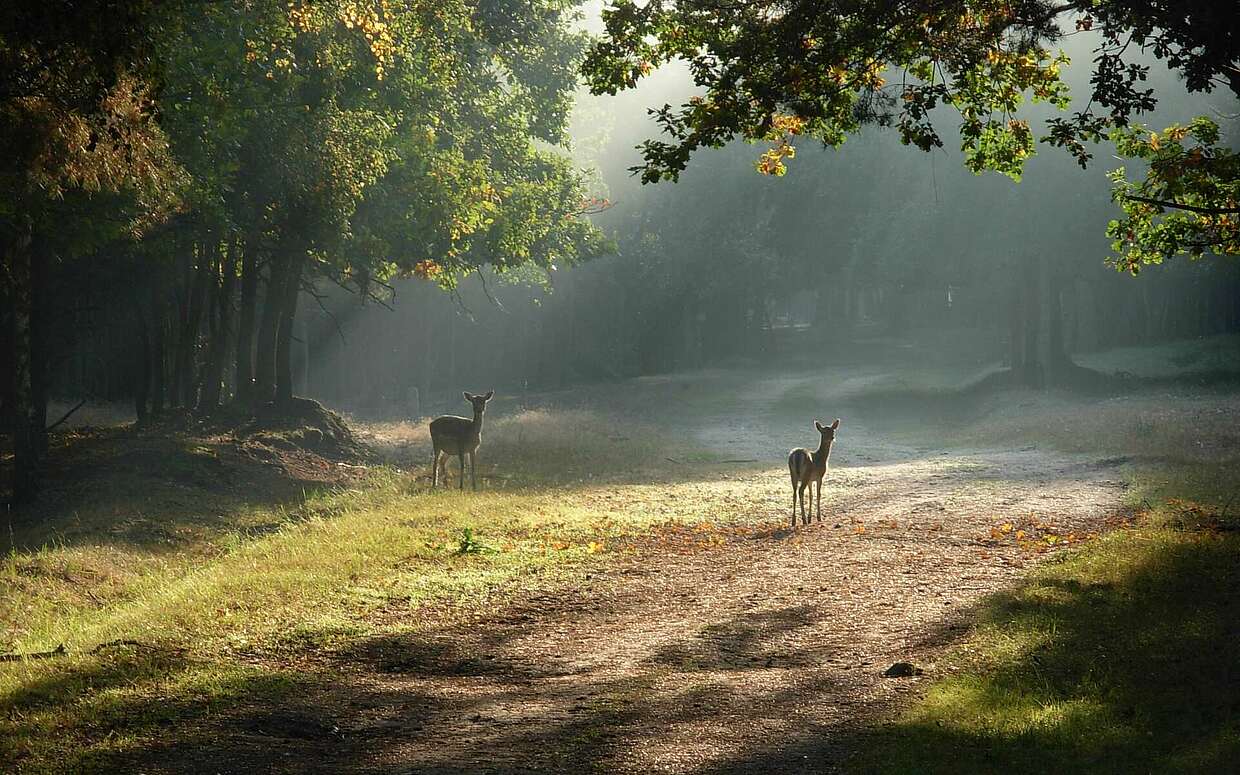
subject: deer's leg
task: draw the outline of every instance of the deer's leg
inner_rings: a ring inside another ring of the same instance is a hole
[[[477,492],[476,460],[477,451],[469,452],[469,458],[471,473],[472,489]]]
[[[791,477],[792,491],[792,510],[791,514],[792,524],[795,528],[796,520],[797,490],[797,483],[794,475]]]
[[[463,450],[458,452],[459,470],[459,489],[463,492],[465,467],[465,454]]]
[[[432,466],[432,488],[436,487],[438,482],[439,467],[439,463],[441,455],[441,451],[437,448],[433,449]]]
[[[821,522],[821,497],[822,481],[820,478],[817,483],[817,504],[816,513],[817,521]]]

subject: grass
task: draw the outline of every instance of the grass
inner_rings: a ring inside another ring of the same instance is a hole
[[[0,663],[0,762],[14,762],[22,772],[109,771],[124,767],[127,753],[151,750],[174,724],[180,745],[195,721],[244,707],[280,705],[310,690],[305,666],[330,673],[335,656],[362,642],[424,627],[414,612],[431,606],[448,619],[467,616],[521,589],[570,583],[588,567],[624,550],[622,539],[667,522],[694,522],[706,510],[725,519],[731,501],[674,497],[680,489],[696,486],[662,463],[668,454],[704,463],[693,475],[709,478],[711,455],[685,441],[584,409],[553,412],[535,408],[496,418],[484,491],[459,493],[451,470],[451,488],[430,492],[425,480],[387,467],[332,487],[313,482],[301,489],[243,468],[218,439],[78,437],[81,471],[30,523],[20,525],[0,566],[0,652],[42,652],[64,644],[65,657]],[[420,427],[383,427],[387,445],[420,444]],[[628,483],[624,498],[616,497],[617,483]]]
[[[994,597],[977,612],[973,634],[939,666],[948,676],[933,683],[922,699],[891,723],[866,738],[853,770],[880,773],[975,772],[1035,773],[1226,772],[1240,759],[1240,545],[1236,522],[1219,522],[1217,509],[1178,501],[1144,515],[1135,527],[1111,533],[1044,566],[1016,589]]]
[[[969,418],[955,421],[939,439],[957,445],[992,444],[1016,438],[1069,453],[1118,456],[1134,520],[1129,526],[1054,556],[1016,588],[993,597],[973,613],[973,630],[935,668],[940,676],[913,705],[859,740],[849,770],[871,773],[1033,773],[1228,772],[1240,761],[1240,482],[1240,420],[1234,395],[1175,391],[1086,399],[1046,393],[1013,394],[979,403]]]
[[[589,556],[583,537],[618,530],[614,521],[606,527],[550,493],[524,496],[429,494],[410,489],[405,478],[381,471],[359,488],[310,498],[283,528],[259,537],[237,536],[221,542],[214,557],[185,557],[117,570],[115,557],[108,549],[47,547],[31,554],[12,554],[0,579],[18,626],[8,635],[16,651],[40,651],[64,643],[70,657],[14,663],[0,667],[0,703],[18,711],[0,722],[0,759],[26,762],[36,771],[53,762],[78,762],[84,767],[103,750],[115,752],[140,743],[167,707],[208,714],[214,702],[251,702],[297,683],[287,657],[312,655],[349,641],[403,626],[390,614],[441,601],[474,606],[519,580],[548,582],[556,574],[568,574]],[[76,602],[64,593],[44,598],[48,578],[106,579],[118,588],[101,605],[86,594]],[[463,555],[458,552],[459,535],[464,531],[503,548],[493,552]],[[123,639],[143,645],[89,654],[97,645]],[[98,732],[112,725],[125,731],[123,739]]]
[[[685,406],[746,418],[735,376],[705,374],[644,380],[590,390],[576,405],[518,407],[500,401],[484,435],[484,492],[429,491],[424,480],[388,467],[329,481],[283,477],[233,458],[217,439],[115,437],[98,430],[66,435],[81,453],[71,484],[28,524],[16,526],[0,565],[0,652],[43,651],[64,643],[67,657],[0,664],[0,770],[105,773],[125,769],[126,757],[165,745],[196,746],[212,720],[248,707],[296,707],[322,688],[356,645],[424,627],[421,609],[464,618],[521,589],[568,584],[622,549],[625,538],[668,522],[728,521],[756,496],[719,477],[721,455],[683,436]],[[945,657],[925,698],[859,743],[855,770],[879,772],[1218,771],[1240,756],[1240,630],[1238,502],[1229,505],[1240,456],[1240,406],[1224,392],[1167,395],[1148,391],[1106,399],[1014,392],[969,401],[968,411],[920,424],[903,422],[916,405],[888,413],[915,443],[956,446],[1027,444],[1121,459],[1136,524],[1053,557],[1021,585],[976,610],[971,637]],[[772,416],[803,418],[806,406],[830,406],[829,418],[845,396],[878,386],[902,390],[899,376],[861,375],[851,382],[794,377],[773,398]],[[370,441],[425,474],[424,425],[369,425]]]

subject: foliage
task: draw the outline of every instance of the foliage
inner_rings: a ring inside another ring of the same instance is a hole
[[[461,555],[474,554],[481,554],[491,552],[495,550],[476,536],[472,526],[466,526],[461,529],[457,547],[456,553]]]
[[[0,178],[8,191],[27,196],[39,194],[56,198],[73,189],[95,192],[131,187],[139,190],[168,189],[175,167],[168,154],[166,140],[156,120],[147,79],[152,70],[149,60],[156,4],[148,2],[123,3],[99,0],[84,4],[16,4],[0,13],[0,143],[6,148]]]
[[[1110,222],[1107,233],[1112,239],[1118,268],[1137,274],[1142,265],[1160,263],[1165,259],[1182,253],[1197,259],[1208,251],[1220,255],[1240,255],[1240,154],[1219,144],[1219,127],[1207,118],[1198,118],[1186,126],[1173,125],[1160,132],[1151,132],[1139,124],[1116,130],[1112,135],[1120,156],[1146,163],[1146,177],[1137,183],[1129,180],[1123,168],[1112,173],[1114,200],[1123,208],[1124,218]]]
[[[1034,132],[1020,111],[1027,99],[1067,109],[1070,96],[1061,74],[1068,57],[1052,49],[1070,23],[1079,31],[1097,33],[1090,107],[1067,118],[1050,118],[1043,142],[1066,148],[1083,167],[1091,157],[1086,143],[1102,140],[1110,130],[1129,126],[1131,116],[1154,108],[1154,91],[1143,86],[1149,67],[1124,60],[1128,49],[1150,52],[1184,74],[1189,90],[1206,91],[1224,84],[1240,97],[1240,42],[1223,31],[1234,28],[1234,11],[1200,0],[1185,4],[1141,5],[1103,0],[1069,2],[970,0],[894,4],[880,0],[834,3],[746,0],[734,3],[615,0],[604,12],[606,34],[591,50],[583,67],[593,91],[607,94],[631,87],[659,66],[676,59],[687,63],[700,93],[678,108],[667,105],[652,111],[667,139],[643,142],[642,182],[677,179],[697,149],[721,146],[736,137],[774,143],[758,162],[759,171],[780,176],[795,150],[792,140],[802,134],[836,147],[867,122],[896,127],[902,142],[927,151],[944,145],[936,123],[936,108],[951,107],[958,111],[960,146],[970,171],[995,170],[1018,180],[1035,147]],[[1235,182],[1234,169],[1209,168],[1223,187]]]

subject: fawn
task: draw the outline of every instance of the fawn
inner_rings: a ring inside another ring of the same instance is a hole
[[[793,492],[792,509],[792,527],[796,526],[798,492],[799,493],[802,524],[809,524],[811,520],[806,514],[805,505],[805,492],[815,480],[817,484],[817,518],[821,522],[821,495],[822,481],[827,471],[831,450],[840,421],[837,417],[830,426],[825,426],[815,419],[814,425],[821,435],[820,446],[814,451],[804,448],[793,449],[789,454],[788,461]],[[814,495],[812,487],[810,491],[812,508]]]
[[[445,482],[446,478],[447,455],[457,454],[460,464],[460,490],[464,485],[465,456],[469,455],[473,490],[477,491],[476,464],[476,456],[481,443],[481,433],[486,405],[494,396],[493,390],[483,395],[474,395],[467,392],[463,393],[464,398],[472,404],[474,413],[473,420],[465,417],[447,415],[438,417],[431,422],[429,427],[433,448],[432,473],[432,487],[437,486],[441,461],[443,465]]]

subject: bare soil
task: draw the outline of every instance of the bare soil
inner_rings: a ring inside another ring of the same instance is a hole
[[[837,772],[860,731],[876,723],[935,675],[942,650],[968,632],[970,609],[1043,557],[1047,548],[1086,539],[1120,515],[1124,486],[1117,475],[1123,459],[1063,455],[1035,449],[940,450],[898,443],[845,416],[829,472],[822,521],[808,527],[789,528],[790,488],[783,462],[790,444],[772,435],[775,408],[747,398],[750,405],[700,412],[682,430],[702,443],[756,463],[682,480],[673,459],[665,482],[618,484],[570,492],[604,509],[629,497],[680,514],[690,502],[701,508],[702,524],[667,528],[610,549],[611,560],[574,586],[516,596],[489,612],[468,615],[428,610],[409,612],[410,634],[370,640],[319,665],[326,679],[296,707],[235,709],[219,717],[219,728],[192,753],[174,745],[142,763],[146,770],[448,772]],[[894,662],[911,662],[923,673],[902,679],[883,676]],[[745,395],[779,395],[769,383]],[[710,520],[715,511],[729,515],[725,525]],[[801,444],[815,437],[807,419]]]

